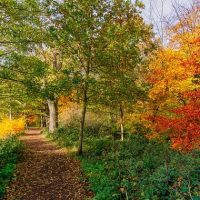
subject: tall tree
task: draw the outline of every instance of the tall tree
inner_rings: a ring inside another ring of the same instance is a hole
[[[143,8],[143,4],[138,1],[136,4],[129,3],[125,1],[114,1],[112,8],[113,16],[109,20],[104,29],[106,33],[102,41],[108,44],[101,57],[100,62],[100,83],[103,84],[101,101],[103,102],[107,101],[106,104],[110,106],[112,110],[117,110],[119,114],[120,122],[121,140],[125,139],[124,138],[125,110],[130,112],[133,108],[133,104],[138,100],[144,98],[145,92],[143,86],[139,80],[141,73],[146,65],[146,57],[148,54],[149,50],[153,48],[152,42],[151,40],[152,36],[151,27],[145,24],[140,14],[141,9]]]
[[[48,103],[50,116],[49,123],[49,131],[53,133],[58,125],[57,105],[59,94],[68,90],[68,86],[69,80],[63,68],[63,55],[60,47],[57,46],[57,41],[52,32],[51,27],[47,24],[51,24],[51,18],[56,16],[50,16],[47,9],[44,5],[45,1],[31,1],[29,0],[20,2],[12,0],[8,2],[6,1],[1,1],[2,11],[2,15],[4,19],[1,24],[3,40],[1,42],[3,51],[2,56],[4,57],[1,68],[1,78],[19,82],[26,88],[30,95],[41,98]],[[10,29],[6,28],[10,27]]]
[[[100,1],[66,1],[62,3],[53,2],[54,7],[58,7],[55,12],[60,14],[56,21],[61,28],[56,30],[60,38],[59,39],[64,44],[70,56],[71,64],[73,71],[77,76],[79,80],[77,89],[77,93],[80,94],[80,99],[82,103],[82,114],[80,126],[80,143],[78,153],[82,154],[84,128],[85,124],[85,118],[88,106],[92,97],[99,95],[98,84],[101,74],[105,75],[108,71],[111,76],[105,76],[106,79],[111,79],[113,78],[111,74],[113,66],[113,71],[117,71],[118,81],[120,83],[120,75],[124,81],[129,73],[129,82],[134,79],[134,75],[130,75],[133,71],[134,66],[141,64],[142,55],[145,51],[145,46],[149,41],[149,27],[145,25],[138,10],[142,5],[138,0],[136,4],[123,0],[117,1],[110,1],[102,0]],[[121,118],[123,118],[122,102],[119,98],[118,107],[121,112]],[[121,92],[116,98],[123,96]],[[127,74],[122,72],[127,70]],[[121,130],[123,131],[123,126]]]

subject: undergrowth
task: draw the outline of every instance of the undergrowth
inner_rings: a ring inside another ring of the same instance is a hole
[[[82,168],[90,184],[90,189],[95,193],[94,200],[177,200],[187,200],[191,199],[196,200],[200,200],[200,152],[192,152],[183,154],[179,152],[170,149],[170,145],[156,140],[149,141],[144,135],[138,132],[134,134],[129,134],[124,142],[116,140],[112,137],[113,133],[96,134],[98,129],[87,127],[85,132],[84,149],[84,155],[81,157],[77,157],[80,159]],[[71,125],[59,129],[53,134],[48,136],[62,146],[69,148],[77,148],[78,142],[78,129]]]
[[[20,159],[20,155],[23,147],[22,143],[18,140],[18,136],[10,136],[6,138],[0,140],[0,198],[4,195],[6,187],[9,183],[12,178],[15,171],[16,165],[19,159]]]

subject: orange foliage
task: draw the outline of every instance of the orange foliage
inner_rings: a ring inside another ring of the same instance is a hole
[[[26,120],[28,124],[32,124],[36,122],[37,122],[38,118],[38,116],[36,115],[32,115],[28,116]]]
[[[197,15],[199,8],[194,8],[178,23],[170,29],[171,39],[169,46],[164,49],[159,50],[154,58],[150,66],[151,70],[148,80],[152,87],[149,93],[150,100],[149,107],[149,111],[146,119],[149,120],[148,126],[153,130],[153,135],[159,135],[168,130],[169,137],[172,143],[172,147],[179,150],[184,151],[200,148],[200,72],[200,26]]]

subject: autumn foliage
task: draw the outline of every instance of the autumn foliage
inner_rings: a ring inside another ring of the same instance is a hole
[[[3,138],[8,137],[6,136],[16,134],[23,131],[25,127],[25,120],[22,118],[11,120],[7,118],[4,118],[0,123],[0,139]]]
[[[167,132],[173,148],[183,151],[187,151],[200,148],[200,37],[199,39],[200,31],[197,14],[198,8],[194,8],[190,12],[186,13],[179,22],[169,29],[169,33],[171,34],[171,39],[168,46],[157,51],[151,63],[151,72],[148,77],[148,81],[152,86],[149,95],[150,100],[149,107],[149,111],[147,119],[149,120],[151,129],[159,136]]]
[[[151,116],[149,119],[155,122],[154,126],[154,130],[161,132],[165,131],[168,129],[172,130],[169,134],[170,137],[172,142],[172,147],[176,149],[183,150],[190,150],[200,148],[200,94],[200,90],[196,91],[190,92],[184,95],[188,98],[188,103],[185,105],[181,107],[175,109],[171,111],[173,113],[177,116],[173,118],[169,118],[160,116]]]

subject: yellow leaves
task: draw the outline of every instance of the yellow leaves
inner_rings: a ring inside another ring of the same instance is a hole
[[[197,89],[198,86],[192,82],[193,80],[193,78],[192,77],[188,77],[190,78],[180,81],[174,81],[173,87],[171,88],[171,92],[177,92],[175,93],[182,92],[191,91],[195,89]]]
[[[25,124],[25,120],[22,118],[17,119],[13,120],[7,119],[9,118],[4,118],[0,123],[0,139],[3,138],[7,137],[9,135],[18,133],[24,130]]]
[[[192,82],[192,77],[195,73],[195,67],[192,65],[186,67],[186,66],[183,64],[187,62],[187,56],[185,52],[184,51],[180,51],[169,49],[164,49],[166,50],[161,50],[157,52],[156,56],[152,59],[152,61],[150,65],[151,74],[149,79],[153,86],[149,94],[149,97],[154,100],[159,99],[163,96],[172,96],[176,93],[181,93],[186,91],[189,89],[193,89],[194,86]]]
[[[128,118],[132,121],[137,122],[141,122],[142,118],[141,120],[141,113],[133,113],[129,115]]]
[[[154,85],[153,87],[149,93],[149,97],[154,100],[156,99],[159,94],[160,98],[161,96],[165,95],[166,91],[167,87],[166,89],[166,84],[165,82],[161,80],[158,84]]]

